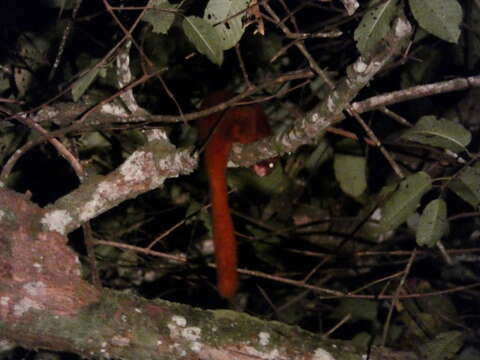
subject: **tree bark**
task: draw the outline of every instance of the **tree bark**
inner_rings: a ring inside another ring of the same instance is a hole
[[[343,359],[361,359],[366,350],[357,348],[348,342],[333,341],[292,326],[273,321],[265,321],[244,314],[226,310],[203,310],[161,300],[149,301],[134,295],[106,289],[99,291],[81,278],[81,266],[76,255],[67,245],[67,238],[57,232],[44,230],[40,222],[46,211],[31,203],[28,198],[8,190],[0,190],[0,201],[3,205],[0,214],[1,249],[0,254],[0,336],[15,343],[28,348],[72,352],[87,358],[152,359],[311,359],[320,360]],[[390,356],[375,349],[373,359],[414,359],[411,354]]]

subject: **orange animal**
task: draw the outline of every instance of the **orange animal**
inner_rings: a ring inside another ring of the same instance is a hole
[[[254,142],[270,134],[270,128],[263,110],[259,104],[253,104],[234,107],[211,115],[197,122],[200,137],[207,141],[204,158],[209,181],[209,185],[212,208],[211,213],[213,229],[213,236],[217,269],[217,287],[220,294],[226,298],[232,298],[235,294],[237,286],[237,265],[236,244],[234,235],[233,224],[227,199],[226,168],[227,163],[233,143],[240,143],[245,144]],[[212,94],[205,99],[202,105],[203,109],[225,102],[235,95],[226,91],[220,91]],[[257,174],[265,176],[265,169],[256,169]],[[261,168],[270,167],[270,163],[262,162]]]

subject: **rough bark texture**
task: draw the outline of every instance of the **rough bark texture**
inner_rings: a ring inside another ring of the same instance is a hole
[[[335,342],[282,323],[260,320],[247,315],[224,310],[206,311],[164,301],[148,301],[129,294],[106,290],[99,291],[82,279],[78,258],[68,246],[65,234],[123,201],[161,185],[165,179],[193,170],[196,163],[186,150],[180,152],[165,141],[157,140],[157,144],[135,151],[120,168],[105,177],[89,181],[48,208],[42,209],[33,204],[25,197],[8,190],[0,189],[0,336],[29,348],[39,348],[73,352],[85,357],[129,359],[308,359],[322,360],[343,359],[367,359],[365,350],[356,348],[347,342]],[[411,28],[405,19],[398,19],[385,45],[371,58],[361,58],[350,67],[346,76],[319,107],[287,132],[283,132],[269,143],[272,153],[264,152],[267,158],[289,151],[320,136],[326,127],[337,119],[355,96],[391,58],[401,50],[401,43],[411,35]],[[416,359],[412,354],[374,349],[369,359]],[[244,146],[242,153],[253,154],[251,146]],[[266,142],[262,142],[255,147],[267,149]],[[239,158],[241,151],[237,151],[233,157]]]
[[[129,359],[176,359],[180,358],[199,359],[360,359],[364,352],[346,342],[330,341],[300,329],[277,322],[265,321],[243,314],[225,310],[209,311],[159,300],[149,301],[135,296],[105,289],[100,292],[80,278],[80,264],[75,254],[67,245],[67,238],[58,233],[43,231],[40,223],[45,211],[30,202],[27,198],[7,190],[0,190],[0,201],[3,205],[0,214],[1,251],[0,256],[0,336],[28,348],[70,351],[85,357],[99,357]],[[398,358],[383,354],[371,358]]]

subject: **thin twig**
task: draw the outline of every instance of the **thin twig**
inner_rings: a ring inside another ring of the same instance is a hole
[[[247,88],[250,88],[252,85],[249,78],[240,50],[240,46],[238,42],[235,46],[235,49],[240,66],[244,79],[245,83],[247,84]]]
[[[65,28],[64,33],[62,37],[58,52],[51,70],[48,79],[50,82],[54,77],[60,63],[63,54],[65,50],[69,34],[70,34],[77,16],[82,0],[76,0],[75,5],[72,12],[72,16],[70,20],[67,24]]]
[[[346,298],[351,298],[377,300],[407,299],[416,298],[420,298],[443,295],[467,290],[480,287],[480,282],[475,283],[468,285],[460,286],[444,290],[434,291],[425,293],[398,295],[400,294],[387,295],[353,294],[312,285],[299,281],[283,277],[240,268],[237,271],[242,274],[260,278],[267,279],[278,282],[291,285],[296,287],[308,289],[317,292],[327,294],[319,296],[319,299]],[[186,263],[188,258],[184,255],[173,255],[143,248],[127,244],[102,240],[95,240],[94,243],[98,245],[106,245],[129,250],[147,255],[163,258],[167,260],[182,263]],[[216,264],[208,263],[209,267],[215,268]]]
[[[402,179],[404,178],[404,174],[398,165],[385,148],[368,125],[364,122],[361,116],[355,110],[349,109],[350,114],[354,116],[370,138],[376,145],[380,150],[396,174]]]
[[[382,336],[382,346],[385,346],[386,344],[389,328],[391,320],[395,306],[399,299],[401,290],[402,290],[406,279],[410,272],[413,263],[416,256],[416,247],[413,251],[407,264],[403,275],[396,289],[390,305],[388,314],[385,323]]]

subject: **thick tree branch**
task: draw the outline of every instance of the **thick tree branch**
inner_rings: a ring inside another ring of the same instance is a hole
[[[143,193],[161,186],[166,179],[190,173],[197,167],[198,156],[191,156],[191,149],[177,149],[166,140],[159,139],[148,144],[132,153],[122,165],[108,175],[91,177],[78,188],[47,207],[47,211],[41,221],[45,229],[63,234],[67,234],[89,220],[116,206],[125,200],[134,198]]]
[[[165,139],[158,139],[133,153],[117,170],[102,178],[93,178],[48,208],[49,212],[42,221],[47,230],[53,230],[64,234],[73,230],[82,224],[124,201],[162,185],[167,178],[189,173],[195,169],[197,162],[197,157],[189,157],[189,150],[177,150]],[[371,55],[361,57],[347,69],[347,75],[341,80],[324,101],[291,129],[275,136],[247,146],[235,146],[232,153],[232,159],[238,164],[244,166],[294,150],[300,146],[311,142],[323,135],[326,128],[339,121],[339,115],[350,106],[352,100],[384,66],[390,60],[401,51],[403,45],[411,34],[411,27],[405,18],[398,18],[393,24],[392,33],[381,47]]]
[[[40,225],[45,212],[24,197],[8,190],[0,190],[0,200],[4,205],[0,214],[0,233],[2,237],[0,259],[0,336],[25,347],[73,352],[84,357],[131,359],[176,359],[181,358],[216,359],[310,359],[314,360],[361,359],[366,350],[356,348],[347,342],[326,340],[322,337],[282,323],[262,320],[243,314],[225,310],[209,311],[160,300],[150,301],[132,295],[104,289],[100,291],[80,278],[81,264],[67,244],[67,238],[54,231],[45,232]],[[389,359],[380,352],[371,359]]]
[[[299,146],[311,143],[323,136],[327,128],[343,120],[342,112],[350,107],[350,103],[357,95],[385,65],[401,52],[412,33],[412,27],[405,17],[399,17],[393,23],[392,31],[380,48],[376,49],[371,55],[360,56],[354,63],[347,68],[347,75],[337,83],[335,87],[322,102],[302,119],[294,124],[293,128],[277,134],[274,138],[264,139],[257,143],[241,147],[234,148],[235,159],[243,158],[246,153],[252,152],[254,147],[262,149],[262,154],[266,159],[286,153],[295,151]]]

